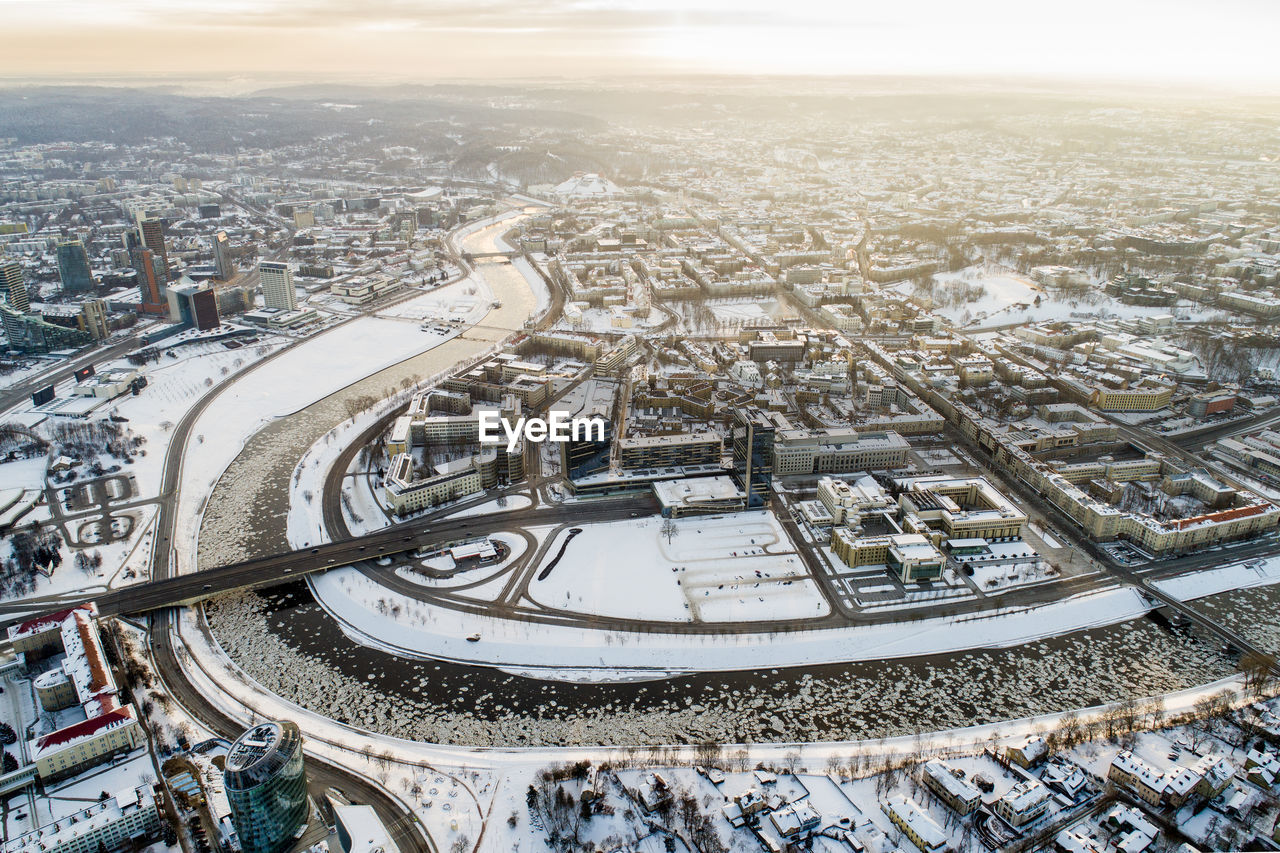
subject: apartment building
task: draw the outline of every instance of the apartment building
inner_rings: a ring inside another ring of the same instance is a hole
[[[889,819],[918,849],[927,853],[945,850],[948,836],[932,817],[914,801],[904,796],[896,796],[882,803],[881,808]]]
[[[961,816],[967,815],[976,810],[981,803],[981,792],[971,783],[959,777],[945,761],[934,759],[925,763],[922,769],[922,780],[925,786],[935,793],[947,806]]]
[[[1018,783],[1003,796],[997,800],[992,810],[1007,823],[1016,829],[1033,822],[1045,814],[1051,802],[1052,792],[1044,785],[1032,778]]]
[[[1165,805],[1180,807],[1202,781],[1202,776],[1189,768],[1175,765],[1167,771],[1160,771],[1130,751],[1124,750],[1117,754],[1108,770],[1108,779],[1117,784],[1126,787],[1150,805],[1158,807]]]
[[[162,830],[161,816],[153,787],[140,786],[92,804],[77,812],[4,841],[0,853],[98,853],[103,850],[139,849],[158,839]]]

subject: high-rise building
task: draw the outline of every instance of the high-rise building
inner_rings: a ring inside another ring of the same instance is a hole
[[[147,249],[151,250],[159,260],[162,273],[160,277],[161,284],[166,284],[170,279],[163,221],[159,219],[149,218],[139,219],[139,227],[142,243]]]
[[[296,843],[295,835],[307,822],[309,810],[300,731],[294,722],[283,721],[260,724],[243,733],[230,747],[225,760],[225,791],[243,853],[281,853]]]
[[[230,252],[230,243],[225,231],[220,231],[212,238],[214,264],[216,277],[224,281],[229,281],[235,274],[235,268]]]
[[[70,292],[85,292],[92,291],[95,285],[86,250],[82,242],[77,239],[70,239],[59,243],[56,248],[56,254],[60,277],[63,289]]]
[[[135,272],[141,300],[140,311],[147,314],[163,314],[166,310],[166,288],[162,280],[159,269],[160,262],[151,251],[139,245],[129,251]]]
[[[0,313],[0,319],[12,349],[22,349],[21,344],[25,339],[25,324],[22,317],[29,309],[29,300],[21,266],[17,261],[0,261],[0,303],[7,309]]]
[[[0,261],[0,298],[21,314],[29,310],[29,299],[21,265],[16,261],[12,260]]]
[[[167,300],[170,319],[176,322],[186,323],[201,331],[216,328],[221,324],[217,304],[217,297],[213,289],[207,282],[196,283],[185,276],[167,289]]]
[[[90,299],[82,303],[78,324],[81,330],[88,332],[96,340],[102,340],[110,335],[110,329],[107,302],[102,299]]]
[[[608,471],[610,467],[610,461],[612,442],[612,424],[608,417],[596,415],[591,417],[593,424],[598,422],[603,425],[602,431],[595,427],[585,430],[583,437],[572,438],[560,444],[563,468],[566,476],[573,480]]]
[[[775,425],[763,411],[755,408],[735,410],[731,436],[735,480],[747,492],[748,508],[762,507],[769,502],[774,459]]]
[[[260,261],[259,265],[260,283],[265,307],[291,311],[297,310],[296,295],[291,268],[286,262]]]

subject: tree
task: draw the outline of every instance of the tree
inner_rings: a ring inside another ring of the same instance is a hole
[[[1264,694],[1273,677],[1277,664],[1275,656],[1264,652],[1250,651],[1241,658],[1240,667],[1245,677],[1245,686],[1252,696],[1259,698]]]
[[[660,533],[667,538],[668,545],[670,544],[673,538],[678,532],[678,528],[673,519],[668,517],[663,520]]]

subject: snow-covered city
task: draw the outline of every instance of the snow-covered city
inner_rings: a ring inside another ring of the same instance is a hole
[[[0,97],[0,853],[920,853],[1280,850],[1280,187],[1278,74],[1265,62],[1280,10],[1082,7],[1078,16],[926,0],[880,9],[600,3],[509,4],[190,0],[106,4],[13,0]]]

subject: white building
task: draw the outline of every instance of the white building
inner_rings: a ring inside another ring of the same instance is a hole
[[[259,265],[260,283],[265,307],[293,311],[297,310],[297,303],[292,271],[287,262],[261,261]]]

